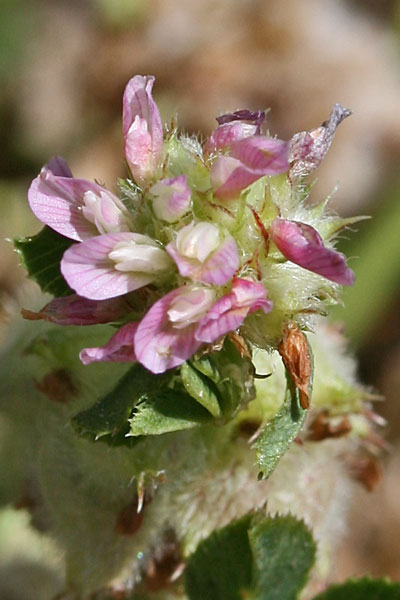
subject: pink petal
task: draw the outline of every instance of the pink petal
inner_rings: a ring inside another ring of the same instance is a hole
[[[124,231],[130,231],[132,224],[130,214],[122,202],[115,196],[104,189],[100,189],[97,195],[90,191],[85,193],[82,202],[82,213],[86,220],[95,225],[98,234],[116,233]]]
[[[304,131],[296,134],[292,137],[290,149],[290,155],[289,160],[291,165],[290,172],[290,177],[305,176],[319,166],[328,150],[333,140],[337,128],[340,123],[351,114],[351,111],[343,108],[340,104],[335,104],[331,112],[329,119],[323,123],[320,127],[308,132]]]
[[[181,364],[196,352],[202,342],[197,341],[194,336],[197,324],[193,323],[183,328],[174,328],[168,318],[168,311],[173,301],[185,288],[178,288],[169,293],[154,304],[149,310],[140,323],[135,336],[135,347],[137,360],[154,373],[160,373]]]
[[[217,127],[206,142],[204,148],[205,153],[208,154],[230,147],[234,143],[245,138],[256,134],[258,129],[256,125],[238,121],[233,122],[227,122]]]
[[[223,285],[232,278],[239,266],[239,259],[237,247],[233,237],[227,236],[221,245],[202,266],[199,270],[197,275],[195,275],[194,280],[217,285]]]
[[[138,183],[142,183],[151,176],[157,162],[153,154],[152,138],[148,130],[147,122],[137,116],[134,121],[125,139],[125,145],[124,149],[126,158],[131,171],[134,178]]]
[[[257,135],[239,141],[232,146],[231,156],[238,159],[249,168],[265,175],[274,175],[286,172],[289,167],[288,161],[289,147],[289,142],[263,136]]]
[[[112,197],[110,193],[101,186],[86,180],[73,178],[69,176],[57,176],[48,168],[44,167],[38,177],[34,179],[28,192],[28,201],[33,212],[38,219],[62,235],[77,241],[89,239],[98,233],[96,226],[85,218],[81,208],[84,203],[84,193],[90,191],[97,195],[105,192]],[[61,167],[55,163],[51,163],[54,169]]]
[[[269,231],[271,238],[275,243],[278,248],[287,259],[302,267],[325,277],[330,280],[343,285],[352,285],[354,282],[354,272],[346,265],[345,258],[342,254],[335,250],[325,247],[322,239],[318,232],[312,227],[306,224],[300,222],[287,220],[279,218],[275,218],[271,224]]]
[[[30,311],[23,310],[23,317],[32,320],[38,320],[42,319],[60,325],[78,325],[83,326],[87,325],[102,324],[118,320],[130,311],[130,307],[125,298],[116,298],[100,301],[90,300],[74,294],[69,296],[54,299],[40,310],[37,314]]]
[[[244,165],[238,159],[228,156],[219,156],[213,164],[211,170],[211,183],[214,189],[214,196],[221,199],[228,199],[236,197],[240,195],[241,191],[261,177],[259,173],[255,172]]]
[[[109,258],[109,254],[119,242],[128,242],[138,235],[128,232],[122,232],[94,237],[79,244],[72,245],[64,254],[61,264],[61,271],[69,286],[81,296],[95,300],[103,300],[122,295],[146,285],[154,280],[154,273],[126,272],[116,270],[114,261]]]
[[[156,183],[150,190],[151,193],[154,197],[152,204],[155,215],[160,219],[170,223],[176,222],[187,213],[190,207],[191,199],[191,191],[187,184],[186,175],[181,175],[173,178],[165,178]]]
[[[208,312],[201,320],[195,334],[196,339],[203,342],[211,343],[228,332],[236,330],[241,325],[248,314],[260,309],[267,313],[271,311],[273,306],[272,301],[266,299],[267,292],[263,285],[246,279],[236,279],[232,286],[232,291],[218,300]]]
[[[81,351],[79,356],[83,364],[86,365],[96,362],[106,361],[109,362],[132,362],[136,361],[134,346],[134,340],[138,325],[135,321],[124,325],[111,337],[108,343],[101,347],[86,348]]]
[[[269,313],[273,307],[273,302],[267,299],[267,290],[262,284],[245,278],[239,278],[234,280],[232,287],[232,292],[235,294],[237,306],[244,306],[248,307],[249,314],[259,309],[263,310],[265,313]]]
[[[194,281],[219,285],[224,285],[234,274],[239,266],[239,259],[237,246],[232,236],[227,235],[214,251],[208,251],[207,246],[207,232],[206,227],[213,228],[208,237],[213,238],[216,230],[218,236],[218,230],[214,225],[201,222],[193,226],[193,223],[180,231],[188,230],[187,237],[192,237],[193,241],[189,246],[195,245],[199,247],[193,249],[196,257],[188,256],[179,251],[179,247],[176,240],[170,243],[166,248],[168,254],[172,257],[176,264],[180,273],[184,277],[188,277]],[[196,234],[197,229],[202,233]]]
[[[274,175],[288,171],[288,161],[289,143],[283,141],[256,135],[241,140],[233,144],[230,156],[219,156],[211,168],[211,181],[215,190],[214,195],[219,198],[226,199],[237,197],[241,191],[264,175]]]
[[[46,166],[48,170],[50,170],[54,175],[64,177],[73,177],[70,169],[63,157],[59,156],[55,156],[49,160]]]
[[[128,163],[136,180],[141,182],[152,176],[161,158],[163,146],[163,134],[161,116],[152,96],[152,89],[154,82],[154,77],[137,75],[130,80],[125,89],[123,100],[123,134],[125,141],[125,152]]]
[[[124,92],[123,101],[123,135],[126,136],[137,114],[141,118],[145,119],[149,126],[148,128],[150,133],[158,137],[159,140],[162,141],[162,126],[161,117],[157,106],[152,97],[152,90],[155,80],[154,76],[147,76],[135,75],[127,84]]]

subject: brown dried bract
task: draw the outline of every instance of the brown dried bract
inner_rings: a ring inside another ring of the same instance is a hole
[[[310,381],[312,373],[312,363],[307,340],[304,334],[295,323],[290,323],[286,328],[281,342],[277,348],[282,358],[284,364],[291,378],[299,392],[300,405],[304,409],[309,408],[310,402]]]
[[[142,583],[138,590],[147,593],[153,593],[171,587],[180,575],[183,569],[182,557],[178,540],[174,531],[170,529],[164,532],[163,538],[156,549],[155,548],[149,560],[142,570],[141,575]]]
[[[122,535],[129,536],[135,534],[140,528],[142,524],[144,516],[144,502],[142,509],[138,513],[138,499],[136,499],[121,510],[118,514],[114,530],[117,534]]]
[[[349,418],[345,417],[336,424],[332,423],[326,411],[321,411],[311,423],[309,427],[309,432],[306,439],[313,441],[320,441],[329,438],[335,438],[343,436],[349,433],[352,428]]]
[[[236,432],[238,437],[243,437],[247,439],[249,438],[252,439],[254,435],[261,431],[262,423],[260,420],[252,419],[245,419],[239,423],[238,427]]]
[[[380,463],[376,457],[366,455],[359,456],[350,455],[346,457],[346,463],[352,477],[363,485],[367,491],[373,491],[381,479],[382,477],[382,468]]]
[[[88,596],[88,600],[129,600],[132,596],[131,590],[120,587],[118,588],[105,588],[98,590],[94,592]],[[64,596],[58,596],[52,600],[72,600],[72,596]]]
[[[67,403],[78,391],[76,386],[68,370],[66,369],[57,369],[43,376],[42,381],[35,381],[35,388],[45,395],[50,399],[58,403]]]
[[[257,226],[260,230],[263,239],[266,252],[267,256],[269,252],[269,235],[260,217],[253,207],[249,206],[255,220]]]
[[[228,338],[234,345],[241,355],[242,359],[244,357],[251,359],[251,354],[249,349],[244,338],[240,335],[239,334],[234,332],[230,332],[227,336]]]
[[[37,312],[32,311],[24,308],[21,309],[21,314],[24,319],[29,320],[40,320],[51,321],[50,317],[44,312],[41,311]]]
[[[35,508],[37,504],[37,500],[31,496],[28,492],[25,492],[14,502],[13,507],[17,510],[26,510],[31,511]]]

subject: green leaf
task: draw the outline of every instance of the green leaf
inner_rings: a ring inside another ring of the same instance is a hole
[[[182,365],[180,372],[183,384],[188,394],[204,407],[214,417],[219,417],[221,414],[218,395],[215,386],[211,380],[199,371],[188,361]]]
[[[126,437],[130,430],[129,421],[135,406],[143,399],[152,393],[162,390],[170,378],[171,374],[161,375],[156,375],[148,371],[137,362],[120,380],[112,391],[88,409],[79,413],[72,418],[72,424],[78,434],[93,441],[100,440],[112,445],[118,445],[123,444],[132,445],[137,441],[131,437]]]
[[[351,579],[343,584],[337,585],[333,585],[324,592],[315,597],[314,600],[400,600],[400,584],[391,582],[385,579],[374,579],[367,577],[362,579],[356,580]]]
[[[242,600],[246,598],[257,600],[294,600],[306,581],[307,575],[314,561],[316,548],[312,535],[304,523],[291,516],[277,517],[264,517],[259,514],[254,515],[250,514],[215,532],[199,544],[196,550],[189,558],[185,573],[185,589],[190,600]]]
[[[272,420],[267,423],[261,434],[252,447],[255,449],[260,469],[261,469],[260,478],[265,479],[272,473],[281,457],[283,456],[297,436],[301,429],[304,423],[307,411],[302,409],[299,402],[299,393],[288,376],[288,382],[284,402],[282,407]]]
[[[190,362],[191,366],[206,377],[209,378],[214,385],[208,384],[211,389],[217,392],[220,411],[224,421],[231,419],[240,409],[245,408],[250,401],[255,398],[256,393],[254,383],[254,367],[251,360],[243,356],[232,341],[226,338],[222,349],[206,355],[195,361]]]
[[[61,274],[60,267],[60,262],[65,251],[72,245],[73,241],[57,233],[46,225],[38,234],[32,237],[21,238],[14,240],[14,245],[19,256],[22,264],[27,270],[30,278],[36,281],[44,292],[48,292],[58,297],[74,293],[69,287]]]
[[[190,600],[242,600],[245,596],[242,591],[250,586],[252,573],[252,554],[248,535],[248,531],[251,521],[251,515],[248,515],[215,532],[199,544],[196,550],[190,557],[185,572],[185,589]]]
[[[207,410],[195,402],[191,396],[185,393],[174,390],[164,390],[148,397],[138,404],[135,409],[135,413],[129,421],[130,425],[128,436],[157,435],[180,430],[188,429],[212,422],[212,418]]]
[[[314,562],[316,546],[311,533],[302,521],[298,521],[292,515],[272,517],[266,519],[256,515],[253,519],[249,534],[250,543],[254,559],[253,578],[254,598],[258,600],[296,600],[298,592],[305,586],[308,573]]]

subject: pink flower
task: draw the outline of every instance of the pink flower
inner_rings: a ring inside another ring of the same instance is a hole
[[[175,289],[156,302],[148,311],[140,323],[130,323],[123,326],[104,347],[87,348],[82,351],[80,357],[84,364],[99,361],[111,361],[128,362],[137,360],[154,373],[160,373],[182,364],[189,358],[205,343],[211,343],[230,331],[234,331],[241,325],[248,314],[260,309],[267,313],[272,309],[272,302],[266,298],[267,292],[261,284],[245,279],[236,279],[233,284],[231,292],[215,302],[215,292],[210,288],[193,284]]]
[[[61,271],[69,286],[81,296],[95,300],[102,300],[125,294],[144,286],[170,271],[173,264],[164,249],[148,236],[129,232],[123,232],[94,237],[79,244],[72,245],[64,254],[61,264]]]
[[[142,184],[153,178],[161,160],[163,148],[163,133],[161,116],[152,96],[152,89],[154,82],[154,77],[137,75],[130,80],[126,86],[123,98],[123,134],[125,142],[125,155],[132,174],[137,183]]]
[[[175,223],[189,211],[191,200],[191,191],[187,185],[186,176],[182,175],[174,178],[164,178],[150,188],[150,192],[153,196],[152,204],[154,212],[157,218],[170,223]]]
[[[139,324],[135,337],[135,349],[137,360],[154,373],[160,373],[183,363],[200,348],[203,343],[195,338],[195,334],[199,320],[211,307],[216,296],[212,289],[193,285],[176,288],[156,302],[149,310]]]
[[[289,167],[288,161],[289,143],[281,140],[255,135],[233,143],[230,156],[221,156],[217,158],[211,169],[211,179],[215,196],[222,199],[229,199],[239,196],[241,191],[260,178],[266,175],[274,175],[286,172]]]
[[[238,328],[249,313],[259,309],[268,312],[272,309],[272,302],[266,299],[266,290],[261,284],[245,279],[236,279],[233,284],[231,292],[214,303],[215,293],[211,289],[194,285],[186,286],[174,290],[153,305],[140,323],[135,336],[135,350],[137,360],[154,373],[159,373],[181,364],[190,357],[205,343],[211,343],[225,334]]]
[[[107,344],[102,347],[98,347],[86,348],[81,351],[79,356],[83,364],[86,365],[96,362],[106,361],[109,362],[133,362],[136,360],[134,348],[134,337],[139,323],[134,322],[126,324],[122,327],[112,336]]]
[[[98,184],[82,179],[73,178],[65,162],[58,156],[42,169],[38,177],[34,179],[28,192],[28,201],[33,212],[38,219],[65,237],[78,241],[83,241],[99,234],[129,230],[130,218],[126,209],[119,198]]]
[[[181,275],[196,281],[218,285],[223,285],[234,275],[239,265],[238,249],[234,240],[229,234],[222,238],[219,228],[215,225],[207,222],[196,223],[193,222],[180,230],[175,240],[165,248],[175,262]]]
[[[260,309],[267,313],[271,311],[273,307],[272,301],[266,298],[267,292],[262,284],[243,278],[234,280],[231,292],[218,300],[208,312],[200,321],[195,335],[196,339],[204,342],[211,343],[228,332],[236,330],[241,325],[248,314]]]
[[[271,224],[269,231],[270,236],[282,254],[289,260],[302,267],[325,277],[330,280],[343,285],[352,285],[354,282],[354,272],[346,265],[345,258],[342,254],[335,250],[325,247],[322,239],[318,232],[311,226],[300,222],[287,220],[280,218],[275,218]]]
[[[351,111],[343,108],[340,104],[335,104],[331,112],[329,119],[319,127],[309,132],[305,131],[295,134],[290,143],[290,152],[289,161],[291,165],[290,172],[290,177],[305,176],[319,166],[327,152],[332,142],[337,128],[340,123],[351,114]]]

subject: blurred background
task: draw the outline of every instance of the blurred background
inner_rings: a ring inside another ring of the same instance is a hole
[[[399,67],[400,3],[394,0],[153,0],[2,0],[0,4],[0,197],[0,293],[3,308],[19,294],[25,278],[7,238],[35,233],[41,228],[27,208],[26,190],[43,165],[54,153],[65,156],[75,176],[97,180],[111,187],[124,172],[121,126],[121,103],[124,86],[135,73],[156,75],[155,98],[166,122],[178,113],[181,129],[205,135],[215,126],[216,115],[241,108],[271,108],[268,119],[270,132],[288,140],[295,132],[316,127],[327,118],[335,101],[353,110],[353,116],[341,125],[329,154],[317,172],[312,199],[331,197],[331,206],[343,215],[366,214],[374,218],[357,225],[357,233],[346,231],[340,243],[357,275],[357,284],[344,295],[345,310],[338,308],[333,316],[343,322],[351,346],[358,356],[360,379],[387,398],[376,408],[389,422],[385,435],[390,447],[384,461],[384,476],[371,494],[359,487],[351,513],[349,533],[337,557],[337,579],[363,574],[387,575],[400,581],[400,400],[400,313],[399,309],[400,255],[400,71]],[[25,530],[27,515],[9,511],[0,513],[0,560],[34,560],[40,577],[42,551],[37,538]],[[12,544],[19,527],[26,543]],[[8,331],[3,325],[0,332],[4,338]]]

